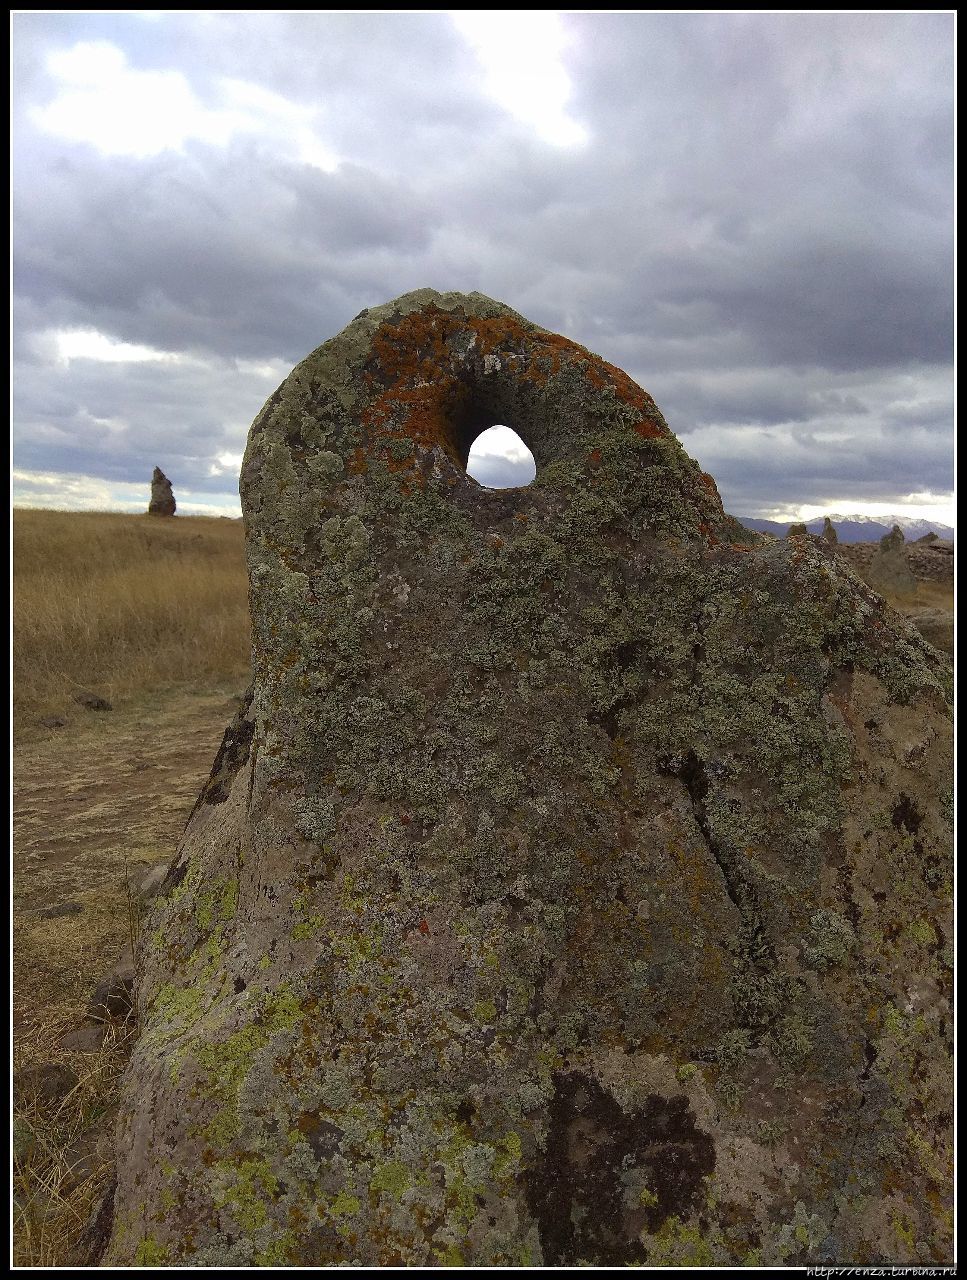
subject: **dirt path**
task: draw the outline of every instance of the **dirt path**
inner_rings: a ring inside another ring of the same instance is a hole
[[[207,777],[240,688],[228,685],[211,690],[181,689],[121,705],[111,712],[78,711],[65,728],[32,732],[14,746],[14,841],[13,864],[14,1004],[15,1029],[27,1030],[33,1023],[79,1021],[94,985],[130,936],[127,879],[135,883],[146,867],[171,858],[198,793]]]

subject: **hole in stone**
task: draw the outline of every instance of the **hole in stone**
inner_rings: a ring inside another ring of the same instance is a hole
[[[517,433],[509,426],[498,424],[480,433],[475,439],[470,449],[466,469],[468,474],[483,487],[497,489],[525,487],[533,481],[536,475],[536,463],[531,451]]]

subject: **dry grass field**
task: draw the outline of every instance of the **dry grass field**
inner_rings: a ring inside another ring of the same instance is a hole
[[[242,522],[229,519],[21,510],[14,511],[14,717],[18,732],[44,716],[75,714],[74,694],[91,689],[111,701],[168,684],[245,676],[249,660],[249,630]]]
[[[109,1178],[113,1108],[133,1028],[111,1025],[102,1046],[84,1051],[63,1046],[60,1039],[81,1022],[94,986],[138,925],[131,889],[148,867],[170,859],[240,694],[249,680],[249,631],[243,533],[241,521],[19,510],[14,513],[14,852],[13,901],[14,991],[14,1260],[17,1266],[67,1266]],[[89,711],[73,698],[88,689],[112,702],[112,711]]]

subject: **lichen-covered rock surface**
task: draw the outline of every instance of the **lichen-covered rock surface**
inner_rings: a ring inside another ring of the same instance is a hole
[[[103,1261],[120,1265],[934,1264],[951,1262],[951,668],[819,538],[759,539],[724,514],[714,483],[682,450],[651,398],[614,366],[485,297],[420,291],[363,314],[294,369],[253,423],[242,473],[254,630],[255,691],[230,728],[143,934],[136,991],[142,1026],[121,1105],[113,1230]],[[471,440],[496,421],[513,425],[536,457],[537,480],[519,490],[486,491],[464,473]]]

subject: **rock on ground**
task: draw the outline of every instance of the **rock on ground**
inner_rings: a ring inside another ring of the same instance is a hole
[[[111,711],[113,707],[110,701],[95,693],[88,691],[82,691],[74,695],[74,701],[89,710],[100,711]]]
[[[931,1265],[951,1262],[951,667],[819,538],[760,539],[724,514],[714,481],[686,456],[650,397],[613,365],[482,296],[420,291],[364,313],[295,368],[253,422],[242,472],[254,630],[254,688],[232,723],[143,931],[136,978],[141,1030],[124,1085],[117,1134],[117,1188],[97,1227],[108,1265]],[[521,490],[483,490],[464,471],[472,439],[495,421],[513,425],[537,459],[537,479]]]

